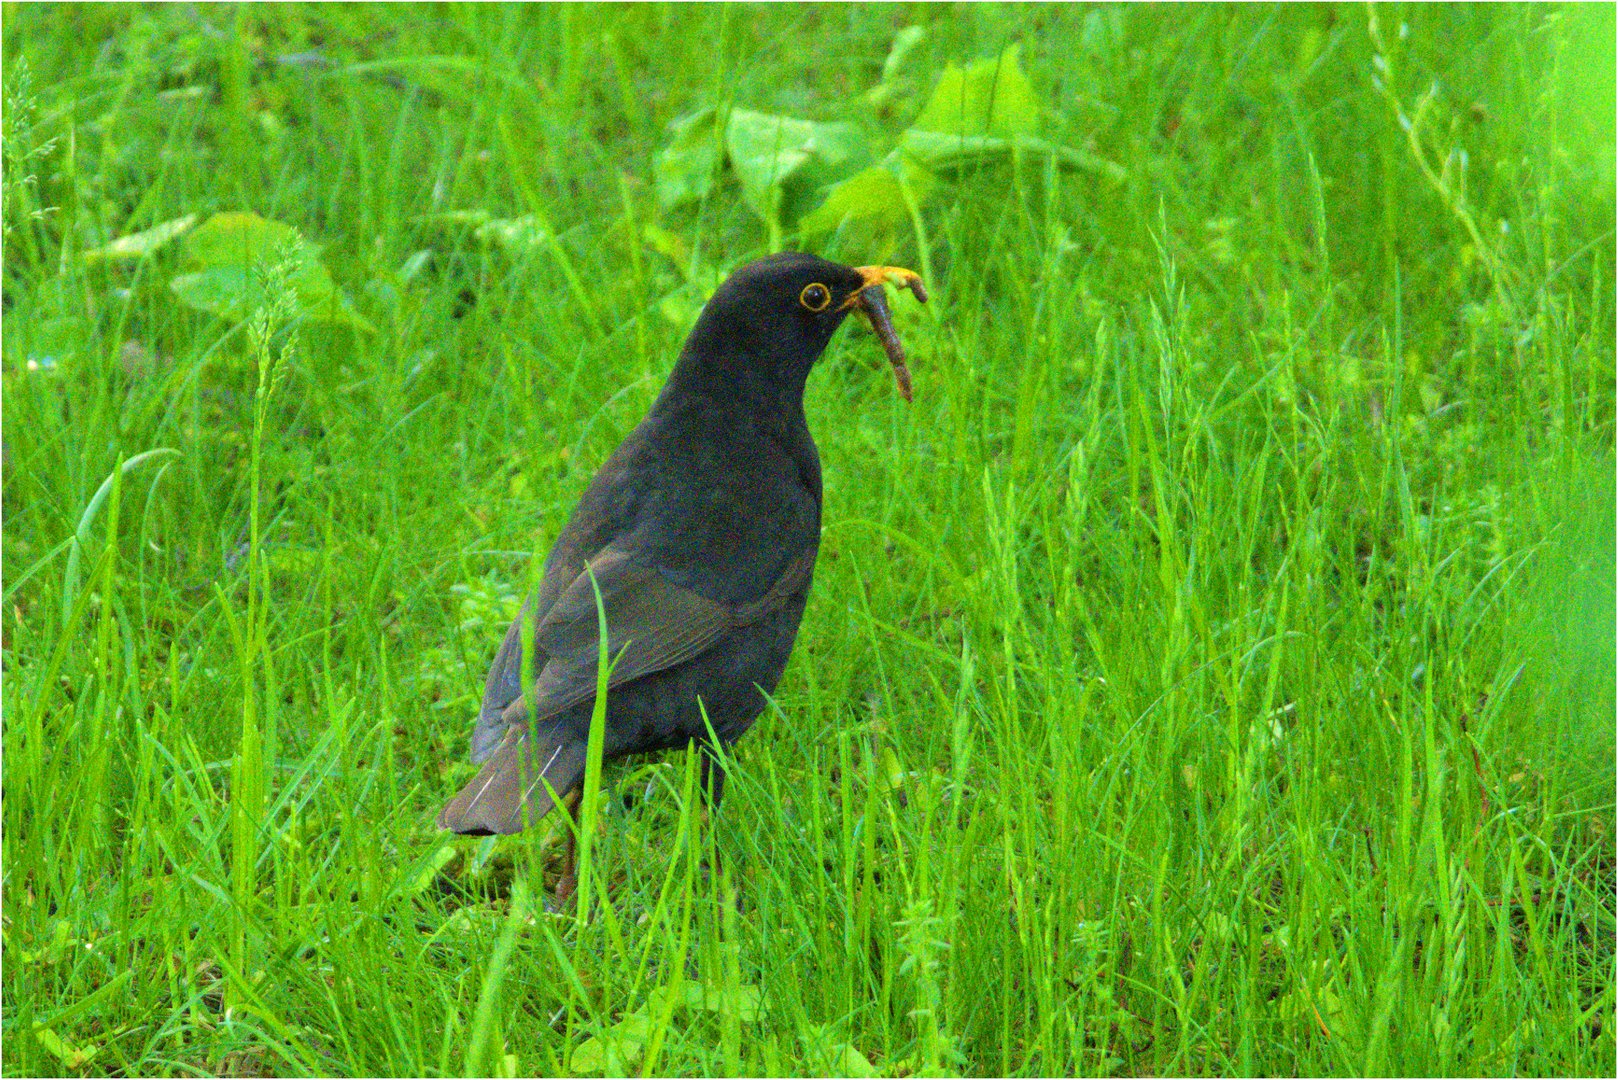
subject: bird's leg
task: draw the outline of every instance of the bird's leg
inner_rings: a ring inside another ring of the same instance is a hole
[[[701,798],[702,835],[709,844],[711,860],[710,873],[717,875],[719,871],[719,854],[716,845],[712,845],[712,810],[716,809],[723,796],[726,773],[717,749],[712,742],[705,741],[700,744],[700,758],[699,786]]]
[[[575,813],[583,795],[577,789],[564,799],[564,807],[570,819],[565,842],[562,870],[553,895],[553,909],[560,913],[577,890],[577,840],[579,824]]]
[[[721,751],[710,742],[705,741],[700,744],[700,760],[699,786],[702,796],[706,822],[706,812],[710,806],[716,810],[723,796],[726,777],[726,772],[720,756]]]
[[[702,815],[704,835],[709,842],[709,872],[714,880],[723,882],[723,870],[717,840],[711,830],[712,820],[717,811],[723,795],[727,773],[722,758],[722,752],[713,742],[703,742],[701,746],[701,766],[699,782],[703,798]],[[734,901],[738,911],[742,908],[741,891],[738,883]]]

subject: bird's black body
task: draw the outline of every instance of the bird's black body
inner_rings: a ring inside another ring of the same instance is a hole
[[[484,769],[439,815],[441,826],[463,833],[510,833],[537,819],[581,784],[597,675],[599,627],[591,570],[608,620],[608,653],[618,658],[610,677],[603,752],[609,758],[709,742],[708,727],[726,744],[746,733],[782,676],[805,607],[818,548],[822,491],[819,457],[802,409],[805,380],[832,335],[873,279],[870,274],[806,255],[788,254],[750,263],[728,278],[705,307],[651,412],[599,469],[548,556],[540,589],[510,629],[490,671],[473,741],[473,757]],[[534,628],[531,665],[536,684],[523,695],[521,644],[524,621]],[[717,799],[723,777],[716,771],[709,782]]]

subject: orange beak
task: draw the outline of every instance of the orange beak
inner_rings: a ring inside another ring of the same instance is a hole
[[[855,268],[865,282],[844,301],[843,308],[856,307],[864,313],[883,345],[894,373],[900,394],[908,403],[912,398],[911,380],[902,345],[893,329],[886,301],[885,283],[891,280],[910,291],[920,302],[927,302],[927,293],[919,275],[909,269],[887,266],[866,266]]]
[[[853,293],[843,304],[845,308],[855,305],[867,289],[891,281],[900,287],[909,289],[918,301],[925,303],[927,299],[927,292],[919,275],[910,269],[893,266],[869,265],[854,268],[864,281],[864,285]]]

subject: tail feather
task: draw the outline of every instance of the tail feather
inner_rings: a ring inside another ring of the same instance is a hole
[[[564,799],[581,783],[585,769],[586,743],[560,730],[533,734],[520,727],[512,727],[484,763],[477,776],[446,805],[437,818],[437,826],[457,833],[471,835],[512,834],[543,818],[554,806],[550,791]]]

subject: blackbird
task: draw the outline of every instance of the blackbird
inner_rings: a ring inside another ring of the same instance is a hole
[[[789,658],[810,589],[820,534],[822,470],[802,405],[807,376],[843,319],[858,308],[881,337],[904,398],[910,399],[909,373],[887,312],[883,283],[893,278],[925,302],[926,292],[916,273],[892,266],[848,267],[805,254],[786,253],[751,262],[730,275],[704,307],[651,411],[598,470],[545,560],[541,584],[507,632],[489,673],[471,744],[480,772],[438,814],[439,827],[470,835],[513,834],[580,793],[598,674],[599,636],[597,589],[605,612],[610,669],[603,756],[608,759],[696,744],[702,751],[702,789],[716,807],[724,790],[713,737],[726,746],[750,729]],[[530,662],[534,683],[522,692],[524,622],[532,627]],[[572,888],[572,839],[558,899]]]

